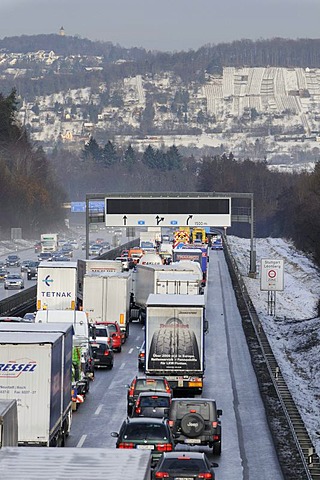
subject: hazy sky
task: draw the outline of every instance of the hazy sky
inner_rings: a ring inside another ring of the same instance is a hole
[[[170,51],[196,49],[205,44],[214,44],[247,38],[252,39],[280,37],[289,38],[320,38],[320,0],[166,0],[0,0],[0,39],[8,36],[57,33],[62,25],[67,35],[76,35],[93,40],[110,41],[125,47],[143,47],[147,49]]]

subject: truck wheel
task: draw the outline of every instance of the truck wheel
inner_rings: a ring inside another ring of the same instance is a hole
[[[181,429],[184,435],[188,436],[190,438],[195,438],[201,435],[204,430],[205,426],[205,424],[204,420],[202,416],[196,413],[187,413],[181,420]]]

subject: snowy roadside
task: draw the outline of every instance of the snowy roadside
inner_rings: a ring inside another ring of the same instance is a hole
[[[262,258],[284,259],[284,291],[276,293],[276,313],[274,317],[269,315],[267,309],[267,291],[260,291],[260,278],[248,278],[250,251],[250,239],[244,239],[228,235],[228,241],[231,251],[244,278],[246,286],[283,375],[302,417],[318,455],[320,455],[320,336],[320,318],[316,316],[316,306],[320,296],[320,272],[304,254],[296,250],[292,243],[286,240],[274,238],[256,239],[256,254],[258,267]]]
[[[28,249],[34,247],[35,241],[33,241],[20,239],[14,241],[10,240],[6,241],[0,241],[0,256],[5,255],[19,251]]]

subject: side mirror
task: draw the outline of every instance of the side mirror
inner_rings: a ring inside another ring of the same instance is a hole
[[[218,465],[220,464],[218,464],[214,462],[212,464],[211,462],[211,467],[215,468],[220,466]]]
[[[128,384],[123,385],[127,388],[130,388],[130,385]]]
[[[223,412],[222,413],[222,409],[217,409],[217,415],[218,417],[222,416]]]
[[[209,329],[209,324],[208,320],[205,320],[204,323],[204,332],[207,333]]]
[[[115,438],[119,437],[119,433],[117,432],[111,432],[111,436],[113,437],[117,437]]]

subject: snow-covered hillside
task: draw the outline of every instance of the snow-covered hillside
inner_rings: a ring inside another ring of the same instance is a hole
[[[316,312],[316,307],[320,297],[320,272],[304,254],[296,250],[291,242],[276,238],[256,239],[257,266],[263,258],[284,260],[284,291],[276,293],[276,307],[275,316],[268,315],[267,300],[268,292],[260,290],[260,278],[253,279],[248,277],[250,252],[250,240],[229,236],[228,242],[233,255],[245,280],[246,286],[260,319],[283,375],[300,412],[318,455],[320,454],[320,320]]]

